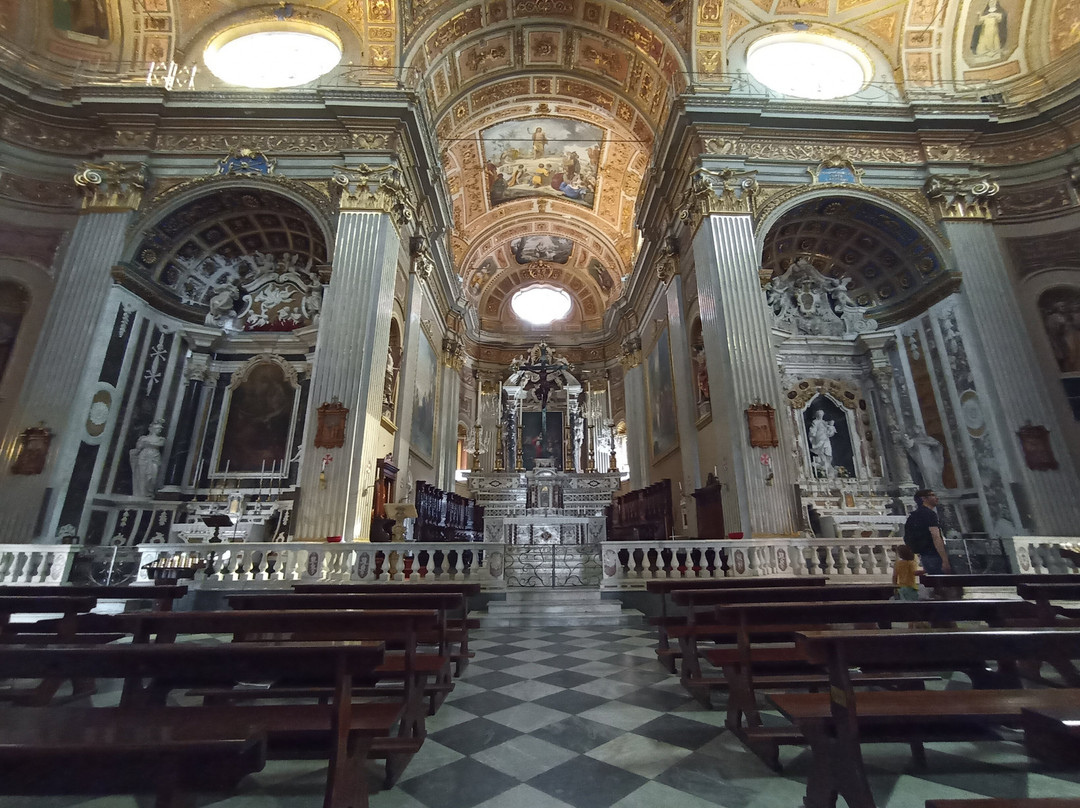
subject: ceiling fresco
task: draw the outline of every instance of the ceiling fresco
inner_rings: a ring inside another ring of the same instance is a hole
[[[874,61],[880,77],[897,80],[908,93],[948,98],[955,82],[1000,82],[1012,101],[1040,97],[1075,79],[1080,61],[1080,0],[553,0],[308,0],[301,2],[237,0],[0,0],[0,37],[16,52],[31,51],[22,69],[41,69],[54,79],[75,65],[142,66],[151,61],[201,67],[201,50],[210,37],[231,26],[272,17],[316,21],[342,38],[347,68],[391,70],[426,97],[453,209],[452,252],[469,303],[476,307],[485,329],[511,331],[519,326],[505,311],[510,295],[523,285],[542,281],[567,289],[576,307],[565,329],[599,327],[605,311],[621,293],[635,257],[634,213],[655,143],[677,96],[688,88],[722,90],[751,42],[766,34],[800,29],[830,33],[856,43]],[[833,269],[852,274],[861,295],[878,307],[906,299],[940,269],[909,259],[896,228],[871,228],[850,210],[842,220],[801,208],[773,232],[766,261],[778,266],[800,251],[834,257]]]

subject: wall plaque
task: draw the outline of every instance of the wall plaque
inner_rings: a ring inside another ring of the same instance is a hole
[[[750,445],[754,447],[775,447],[779,445],[775,416],[775,410],[771,405],[758,403],[749,406],[745,412],[748,426]]]
[[[342,447],[345,441],[345,427],[349,410],[335,397],[331,402],[322,404],[317,410],[317,430],[315,440],[315,447],[332,449]]]
[[[1049,439],[1049,431],[1043,426],[1027,424],[1017,431],[1026,464],[1031,470],[1056,470],[1059,466],[1054,455]]]

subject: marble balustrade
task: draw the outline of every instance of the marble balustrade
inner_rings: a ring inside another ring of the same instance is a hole
[[[194,587],[209,589],[289,589],[294,583],[478,581],[486,591],[505,591],[508,547],[499,542],[378,544],[279,542],[271,543],[144,544],[137,547],[141,555],[136,584],[151,580],[144,567],[151,562],[192,570]],[[658,542],[603,542],[598,547],[602,567],[601,588],[609,590],[643,589],[648,581],[681,577],[696,579],[757,576],[828,576],[835,582],[888,582],[891,578],[895,537],[841,538],[792,538],[673,540]],[[0,585],[68,583],[79,546],[74,545],[0,544]],[[1018,536],[1004,540],[1013,572],[1031,574],[1080,572],[1060,555],[1059,546],[1080,546],[1080,537]]]
[[[19,585],[60,585],[67,582],[79,547],[74,545],[10,544],[0,544],[0,585],[6,586]]]
[[[503,571],[503,545],[475,542],[399,543],[321,543],[305,542],[245,543],[143,545],[138,582],[151,580],[145,565],[156,562],[182,571],[174,574],[183,578],[185,569],[192,569],[194,587],[204,589],[287,589],[296,583],[447,582],[466,581],[480,582],[484,588],[501,590],[504,586]]]
[[[1036,536],[1016,536],[1003,541],[1010,556],[1010,561],[1013,571],[1022,574],[1047,574],[1080,573],[1080,569],[1062,556],[1058,549],[1062,546],[1080,547],[1080,537]]]

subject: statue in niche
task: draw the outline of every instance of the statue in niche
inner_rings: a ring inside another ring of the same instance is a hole
[[[708,372],[704,347],[696,344],[693,348],[692,360],[695,368],[695,383],[697,391],[697,400],[699,405],[710,402],[711,397]]]
[[[582,452],[582,447],[584,443],[585,421],[583,416],[579,411],[574,414],[573,439],[573,462],[574,470],[579,473],[584,471],[583,465],[581,460]]]
[[[814,419],[808,428],[808,435],[811,449],[812,465],[817,476],[830,478],[835,476],[836,472],[833,463],[833,455],[832,438],[837,432],[834,420],[825,420],[823,409],[817,409],[814,414]]]
[[[208,302],[209,310],[204,320],[205,324],[224,328],[230,324],[235,314],[235,306],[241,295],[241,286],[239,278],[233,277],[229,281],[214,288]]]
[[[396,370],[392,354],[388,353],[384,375],[384,386],[382,410],[383,417],[392,422],[394,421],[395,411]]]
[[[146,499],[153,497],[157,490],[161,464],[162,452],[165,442],[163,421],[159,418],[151,424],[146,434],[138,438],[135,447],[128,452],[132,476],[132,492],[135,497]]]
[[[922,478],[922,488],[943,489],[944,449],[941,443],[921,429],[916,429],[913,434],[903,434],[902,441],[908,454],[915,463]]]

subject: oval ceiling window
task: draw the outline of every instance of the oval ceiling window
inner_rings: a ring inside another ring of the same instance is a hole
[[[535,285],[521,290],[514,294],[511,300],[511,308],[519,318],[533,325],[547,325],[565,317],[571,310],[572,302],[568,293],[555,287],[544,285]]]
[[[861,90],[873,75],[872,65],[864,52],[853,44],[837,38],[823,35],[794,32],[765,37],[753,43],[747,51],[747,70],[757,80],[773,91],[785,95],[806,99],[827,100],[853,95]]]
[[[232,85],[258,89],[293,87],[308,83],[324,75],[338,65],[342,57],[342,43],[330,30],[310,23],[255,23],[229,29],[214,38],[204,51],[204,60],[211,73],[222,81]]]

